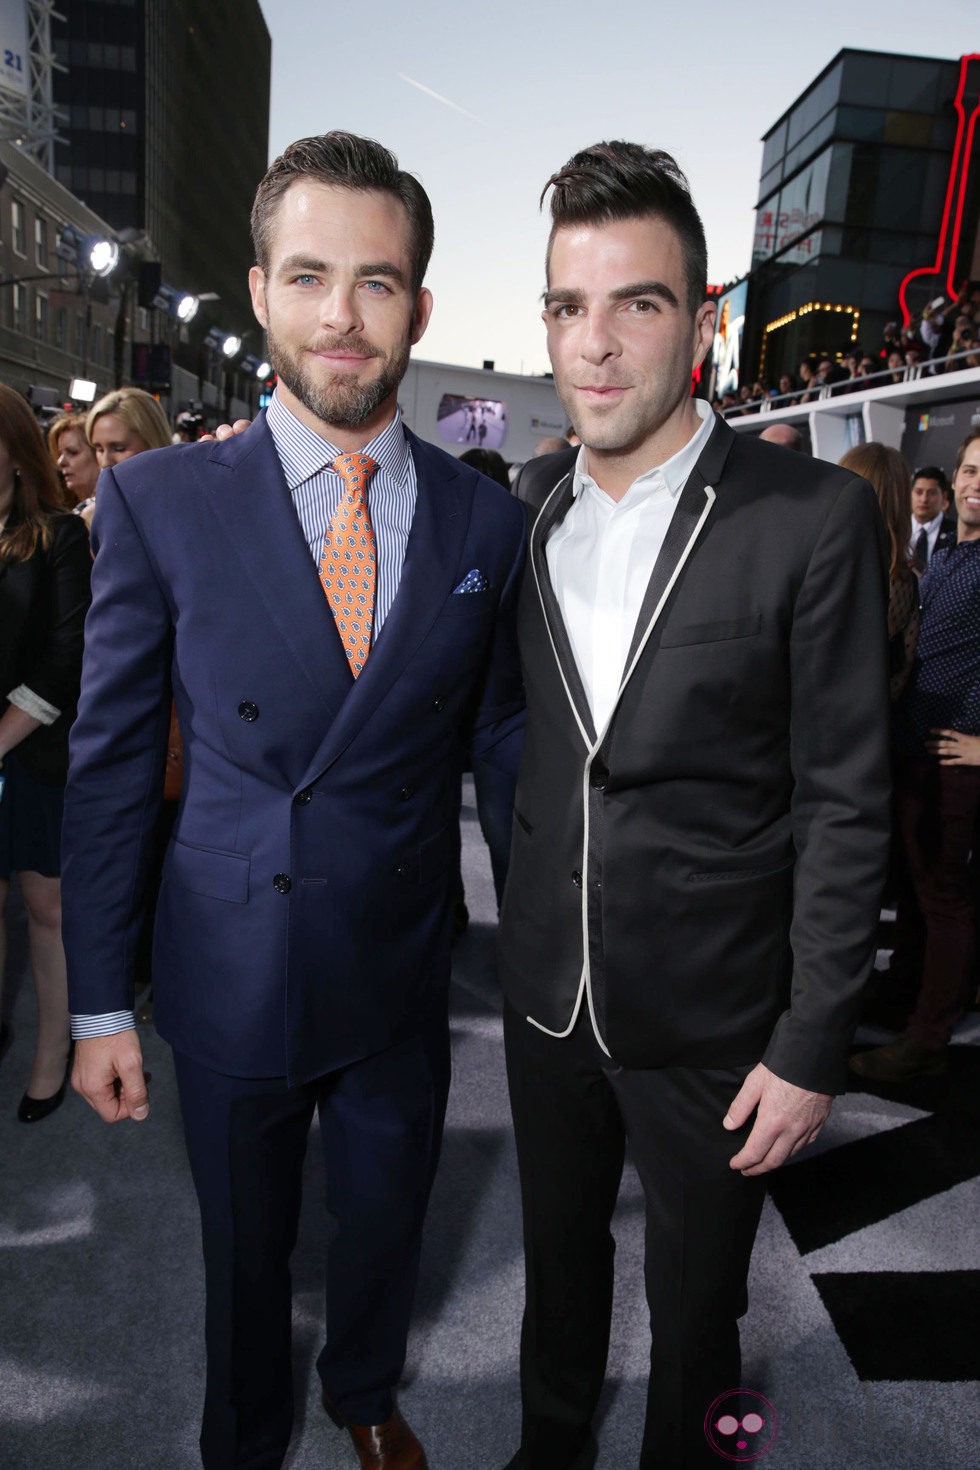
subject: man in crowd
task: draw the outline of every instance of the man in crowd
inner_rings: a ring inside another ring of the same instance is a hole
[[[759,436],[761,440],[779,445],[785,448],[799,452],[805,452],[805,446],[802,434],[798,428],[786,423],[778,423],[767,426]]]
[[[381,145],[340,132],[292,144],[261,181],[253,208],[252,299],[279,381],[271,407],[246,433],[222,443],[147,454],[102,476],[94,528],[94,596],[65,816],[64,917],[76,1051],[74,1085],[107,1122],[147,1117],[148,1098],[133,1020],[131,962],[154,819],[159,804],[172,696],[183,734],[185,790],[160,892],[154,969],[156,1025],[172,1046],[187,1144],[201,1210],[207,1293],[207,1384],[201,1447],[206,1470],[276,1470],[285,1456],[292,1425],[289,1256],[296,1236],[305,1140],[316,1108],[327,1167],[327,1338],[317,1363],[328,1413],[349,1431],[362,1466],[378,1470],[424,1470],[424,1451],[394,1406],[417,1273],[421,1227],[439,1146],[449,1079],[447,996],[453,890],[458,870],[459,748],[471,737],[473,753],[515,773],[522,700],[512,621],[523,558],[524,514],[508,493],[403,429],[396,391],[432,308],[423,280],[433,241],[430,201]]]
[[[969,868],[971,852],[975,852],[980,814],[980,767],[957,758],[962,736],[980,736],[980,432],[971,433],[959,448],[953,484],[958,529],[956,543],[936,549],[921,584],[921,621],[913,671],[898,712],[897,735],[902,759],[897,782],[900,831],[927,933],[920,989],[904,1034],[891,1043],[854,1056],[849,1066],[859,1077],[897,1084],[946,1070],[950,1037],[968,1005],[976,940],[974,890]]]
[[[691,376],[712,343],[715,307],[706,300],[705,234],[683,177],[671,157],[628,143],[603,143],[579,153],[553,177],[544,318],[557,389],[583,447],[527,464],[516,487],[533,517],[519,618],[528,715],[500,940],[507,1059],[523,1195],[527,1296],[521,1348],[522,1440],[510,1470],[586,1470],[596,1459],[592,1422],[603,1383],[612,1305],[613,1247],[610,1226],[628,1138],[646,1199],[646,1279],[653,1338],[642,1470],[719,1463],[704,1434],[711,1401],[740,1385],[738,1325],[767,1173],[816,1137],[844,1080],[847,1045],[871,960],[888,840],[887,672],[882,531],[871,488],[845,472],[739,435],[691,395]]]
[[[915,470],[911,490],[912,522],[909,546],[909,554],[916,569],[920,575],[924,574],[937,547],[956,543],[957,517],[948,515],[949,484],[945,473],[940,466],[925,466]]]

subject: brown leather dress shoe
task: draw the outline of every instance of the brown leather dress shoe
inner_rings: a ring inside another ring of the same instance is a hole
[[[429,1470],[424,1449],[396,1407],[391,1417],[379,1425],[367,1426],[356,1424],[346,1418],[335,1404],[327,1392],[323,1389],[322,1398],[324,1409],[337,1427],[346,1429],[349,1433],[363,1470]]]

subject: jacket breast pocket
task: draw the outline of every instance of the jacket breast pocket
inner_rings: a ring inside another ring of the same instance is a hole
[[[474,616],[493,612],[496,606],[497,598],[493,588],[487,587],[481,591],[469,593],[453,593],[446,600],[439,616],[461,617]]]
[[[678,625],[669,625],[664,629],[660,642],[661,648],[678,647],[748,638],[760,634],[762,626],[761,612],[737,619]]]
[[[247,904],[249,896],[250,859],[246,856],[216,850],[193,847],[175,840],[171,845],[167,866],[172,881],[189,891],[207,897],[233,903]]]

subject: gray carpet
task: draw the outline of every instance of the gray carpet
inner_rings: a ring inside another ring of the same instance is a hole
[[[980,1191],[972,1165],[980,1034],[976,1018],[960,1032],[952,1078],[908,1099],[856,1092],[839,1102],[818,1148],[789,1169],[767,1205],[753,1261],[750,1310],[743,1324],[744,1382],[770,1399],[780,1419],[780,1436],[763,1461],[774,1470],[905,1470],[961,1470],[979,1464],[975,1332],[956,1319],[976,1299]],[[196,1206],[183,1152],[168,1050],[143,1027],[154,1102],[148,1125],[107,1128],[73,1094],[54,1117],[27,1128],[13,1118],[30,1063],[33,1017],[22,917],[13,905],[7,1007],[16,1035],[0,1069],[0,1467],[9,1470],[193,1470],[202,1387],[202,1287]],[[418,1307],[400,1404],[428,1448],[432,1470],[500,1470],[517,1446],[516,1356],[522,1296],[519,1200],[504,1081],[499,1002],[493,976],[492,887],[469,791],[464,816],[464,873],[472,925],[456,951],[453,1002],[454,1081],[443,1156],[429,1216]],[[628,1169],[617,1218],[618,1270],[613,1340],[600,1424],[600,1470],[626,1470],[637,1463],[648,1347],[642,1280],[642,1209],[638,1183]],[[322,1258],[318,1151],[310,1149],[300,1244],[294,1257],[297,1423],[288,1470],[354,1469],[350,1447],[319,1409],[313,1364],[320,1345]]]

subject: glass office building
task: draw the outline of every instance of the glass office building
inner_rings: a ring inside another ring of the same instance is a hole
[[[918,277],[909,287],[909,306],[913,311],[940,293],[950,271],[957,281],[980,274],[976,231],[980,204],[979,130],[968,126],[980,93],[980,60],[966,63],[843,49],[765,135],[750,278],[750,306],[745,363],[772,383],[812,354],[838,356],[853,346],[877,356],[886,322],[901,320],[899,290],[909,271],[936,264],[945,228],[945,253],[936,272]]]
[[[73,0],[51,15],[51,34],[55,59],[65,69],[54,72],[54,100],[65,116],[55,148],[55,177],[115,229],[146,232],[162,264],[164,279],[185,291],[218,293],[223,323],[240,331],[253,324],[246,280],[252,257],[249,235],[249,211],[254,190],[267,165],[271,40],[257,0]]]

